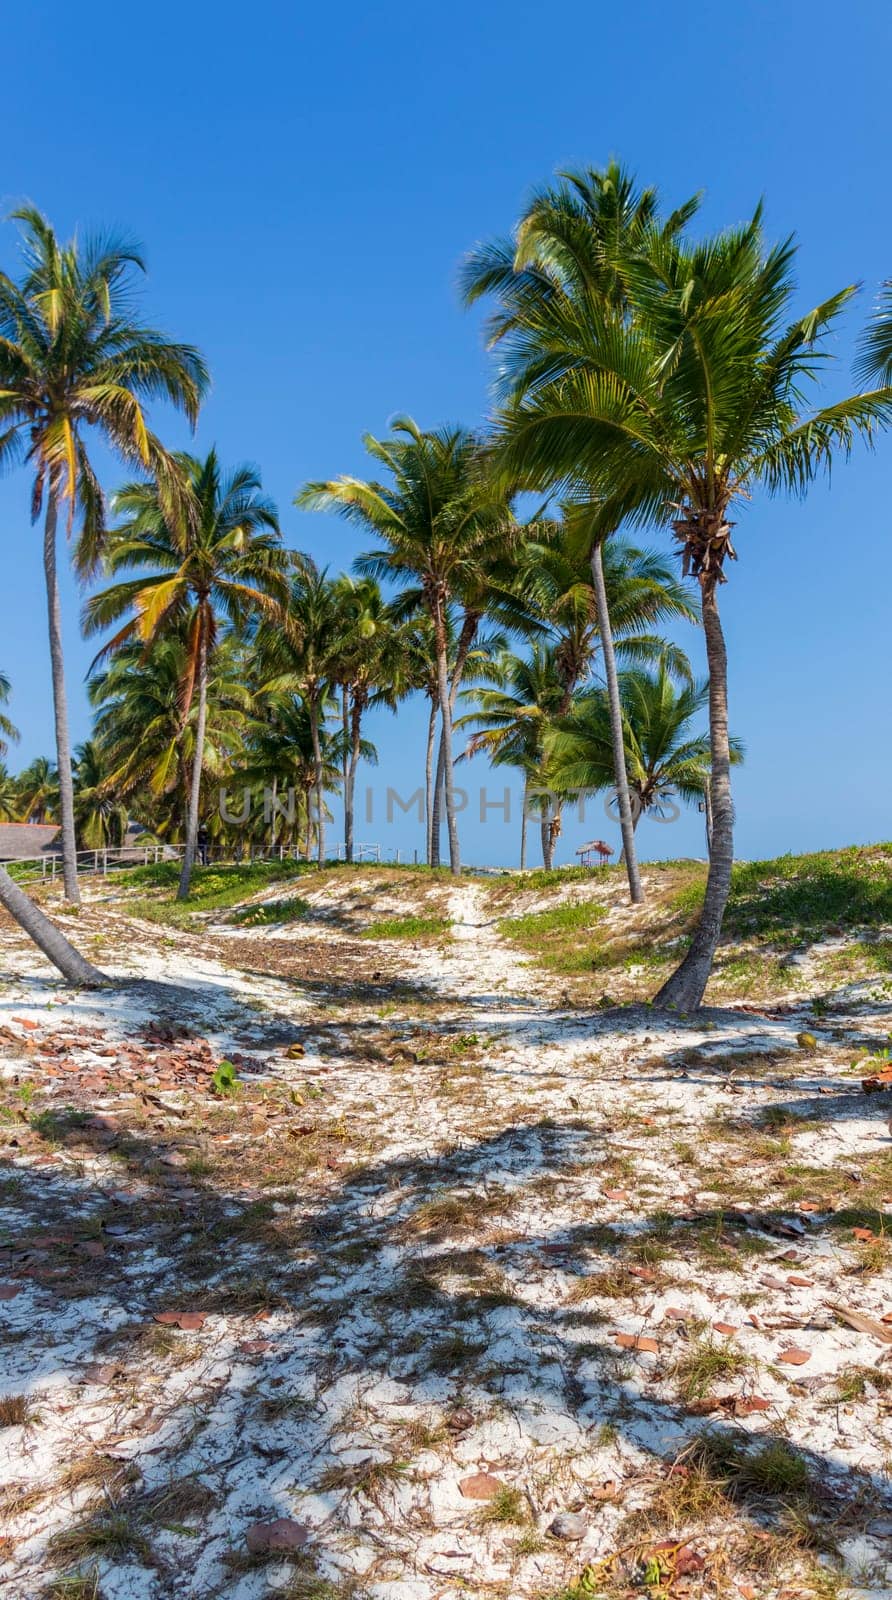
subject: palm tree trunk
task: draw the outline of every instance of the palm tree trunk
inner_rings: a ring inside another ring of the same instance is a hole
[[[591,551],[591,567],[603,656],[611,729],[615,782],[620,814],[620,821],[630,898],[633,903],[640,903],[644,899],[638,865],[625,759],[624,734],[618,680],[603,568],[601,546],[599,541]]]
[[[733,863],[733,806],[731,793],[727,693],[727,655],[713,581],[702,589],[702,611],[709,676],[709,705],[711,760],[711,844],[707,882],[701,917],[684,960],[661,988],[654,1000],[655,1006],[687,1013],[699,1008],[710,975],[730,888]]]
[[[443,737],[442,730],[437,747],[437,758],[432,801],[431,824],[431,866],[440,867],[441,829],[441,819],[443,813],[445,765]]]
[[[314,764],[314,777],[317,813],[316,823],[317,845],[317,860],[321,867],[325,862],[325,836],[323,806],[323,770],[318,717],[318,700],[314,694],[310,702],[310,719]]]
[[[204,616],[199,619],[198,713],[184,856],[177,896],[177,901],[185,901],[188,897],[196,849],[199,823],[200,797],[207,714],[208,663],[207,656],[207,633]]]
[[[448,678],[446,628],[442,600],[438,595],[434,617],[437,658],[438,691],[441,722],[441,744],[444,773],[444,790],[450,857],[450,868],[453,875],[459,876],[461,872],[460,856],[455,807],[453,758],[452,753],[452,711]]]
[[[44,564],[47,598],[49,634],[60,802],[64,893],[67,900],[75,904],[81,903],[77,875],[77,857],[71,753],[63,654],[60,601],[58,587],[56,539],[57,523],[56,482],[51,478],[48,491],[44,536]]]
[[[57,968],[69,984],[98,989],[108,982],[103,974],[89,963],[70,943],[58,928],[23,891],[4,868],[0,866],[0,904],[15,920],[23,930]]]
[[[354,856],[354,834],[355,784],[360,756],[361,740],[361,720],[362,710],[358,699],[354,696],[350,728],[350,744],[349,761],[345,779],[345,858],[348,863],[352,863]]]
[[[540,828],[543,862],[543,867],[547,870],[551,870],[552,860],[552,844],[550,806],[550,801],[544,804],[540,822]]]
[[[433,755],[438,709],[436,699],[432,697],[429,718],[426,752],[425,771],[425,787],[426,809],[425,815],[426,829],[426,860],[429,867],[433,864],[433,809],[434,805],[433,782]]]
[[[527,838],[527,811],[529,780],[528,775],[525,775],[522,802],[521,832],[520,843],[520,871],[524,872],[526,868]]]

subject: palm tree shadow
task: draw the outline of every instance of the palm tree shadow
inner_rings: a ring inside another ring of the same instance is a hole
[[[640,1355],[618,1351],[612,1319],[577,1293],[596,1270],[610,1275],[669,1247],[683,1259],[693,1241],[727,1235],[728,1248],[746,1262],[778,1247],[788,1216],[771,1209],[731,1219],[722,1211],[694,1206],[648,1222],[581,1219],[559,1228],[549,1220],[554,1190],[581,1158],[592,1159],[592,1132],[585,1124],[517,1124],[449,1153],[370,1161],[339,1178],[316,1174],[289,1206],[219,1185],[198,1167],[187,1173],[165,1166],[176,1135],[163,1142],[141,1131],[122,1134],[117,1122],[78,1113],[39,1125],[57,1148],[85,1160],[113,1152],[121,1180],[142,1189],[135,1211],[100,1182],[47,1180],[42,1168],[14,1167],[21,1208],[44,1236],[65,1220],[103,1242],[103,1256],[83,1255],[78,1240],[67,1251],[65,1276],[42,1281],[52,1293],[89,1304],[127,1302],[127,1319],[98,1337],[94,1321],[83,1357],[105,1363],[117,1355],[138,1372],[151,1317],[172,1303],[207,1314],[217,1357],[232,1367],[220,1399],[221,1430],[197,1457],[189,1442],[195,1411],[186,1399],[171,1404],[161,1442],[151,1435],[134,1458],[144,1477],[122,1489],[115,1506],[139,1531],[154,1528],[151,1509],[163,1483],[189,1478],[221,1494],[233,1459],[249,1461],[251,1489],[226,1502],[227,1519],[238,1531],[229,1558],[238,1569],[240,1529],[256,1514],[293,1515],[294,1489],[316,1531],[316,1555],[336,1567],[338,1535],[363,1521],[363,1501],[333,1439],[340,1421],[325,1407],[335,1391],[355,1399],[381,1383],[397,1384],[430,1422],[469,1406],[475,1425],[507,1408],[524,1434],[532,1460],[538,1443],[569,1439],[576,1452],[587,1451],[605,1422],[656,1482],[693,1446],[716,1464],[746,1458],[776,1430],[754,1436],[721,1409],[705,1424],[701,1409],[654,1389]],[[806,1518],[816,1541],[861,1527],[892,1499],[889,1480],[804,1444],[795,1448],[809,1486]],[[803,1507],[802,1483],[771,1492],[742,1474],[732,1508],[759,1529],[779,1528]],[[254,1359],[238,1355],[254,1316],[271,1308],[278,1354],[273,1387]],[[653,1327],[665,1371],[691,1342],[688,1329]],[[809,1224],[809,1237],[822,1241],[849,1222],[833,1214]],[[12,1270],[33,1271],[40,1239],[26,1239]],[[620,1303],[617,1321],[648,1325],[640,1302]],[[518,1202],[542,1218],[538,1227],[512,1225]],[[144,1254],[154,1262],[150,1275],[134,1273],[134,1260]],[[68,1531],[83,1527],[84,1517],[72,1511]],[[288,1395],[310,1397],[289,1412]],[[167,1556],[152,1556],[161,1572]]]

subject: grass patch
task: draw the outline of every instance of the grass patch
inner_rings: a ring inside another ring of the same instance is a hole
[[[676,1365],[674,1375],[678,1383],[680,1396],[686,1402],[701,1400],[710,1395],[717,1381],[728,1381],[740,1375],[747,1370],[750,1364],[745,1356],[726,1340],[719,1342],[709,1335],[701,1338],[683,1353]]]
[[[292,860],[277,860],[204,867],[196,866],[193,870],[188,901],[184,903],[139,899],[127,907],[132,913],[149,919],[179,925],[193,913],[231,908],[274,883],[306,875],[315,870],[314,864]],[[124,882],[128,886],[175,891],[179,884],[180,862],[161,862],[128,870]]]
[[[450,934],[452,923],[447,917],[408,915],[375,921],[362,930],[360,937],[368,940],[391,939],[408,939],[444,937]]]
[[[304,918],[310,909],[309,902],[297,896],[286,899],[241,907],[235,910],[230,920],[235,924],[247,926],[264,926],[288,923]]]
[[[733,871],[731,895],[725,920],[726,935],[739,936],[757,930],[763,933],[776,930],[787,936],[795,929],[824,932],[829,924],[842,928],[888,924],[892,919],[892,845],[888,844],[795,856],[790,854],[773,860],[737,864]]]
[[[536,955],[541,964],[553,970],[564,972],[592,970],[599,946],[586,937],[607,914],[605,907],[596,902],[573,902],[517,916],[502,917],[498,923],[498,931],[505,938]]]

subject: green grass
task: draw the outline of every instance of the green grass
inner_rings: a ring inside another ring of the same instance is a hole
[[[310,910],[309,902],[297,896],[286,899],[266,902],[258,905],[248,905],[235,910],[230,920],[236,924],[248,926],[260,926],[275,925],[292,922],[303,918]]]
[[[734,869],[731,895],[725,922],[726,933],[732,936],[780,931],[787,935],[796,928],[823,932],[828,924],[843,927],[883,925],[892,921],[892,843],[798,856],[786,855],[773,860],[737,864]]]
[[[371,940],[386,939],[407,939],[449,936],[452,925],[450,919],[443,917],[408,915],[375,921],[362,930],[360,937]]]
[[[196,909],[220,909],[233,905],[276,881],[306,874],[316,869],[315,863],[285,859],[203,867],[195,866],[192,877],[189,903]],[[125,881],[129,885],[143,885],[149,888],[177,888],[181,869],[179,861],[168,861],[128,870]]]
[[[570,866],[556,869],[540,869],[498,878],[492,886],[500,898],[506,894],[514,894],[565,885],[569,883],[596,883],[622,870],[618,867],[594,868]]]
[[[541,964],[549,969],[566,973],[590,970],[597,963],[598,953],[601,947],[597,941],[586,937],[606,915],[606,908],[595,902],[569,903],[544,910],[499,919],[498,928],[501,935],[536,955]]]

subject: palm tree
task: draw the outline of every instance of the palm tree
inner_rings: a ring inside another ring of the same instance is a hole
[[[9,773],[5,763],[0,762],[0,821],[7,822],[14,822],[19,819],[20,807],[20,791],[17,778]]]
[[[184,855],[177,899],[187,899],[196,848],[205,742],[209,671],[223,616],[236,628],[252,615],[281,619],[286,598],[288,557],[280,543],[276,507],[262,492],[257,469],[244,464],[223,477],[215,449],[204,460],[182,453],[173,458],[186,488],[178,504],[172,505],[160,480],[128,483],[115,497],[115,509],[124,519],[108,540],[104,566],[111,575],[130,568],[143,569],[143,575],[122,580],[88,600],[84,612],[85,630],[90,635],[127,615],[127,620],[99,654],[113,653],[134,638],[148,647],[167,631],[186,629],[189,643],[181,689],[181,708],[184,722],[196,696],[198,712]]]
[[[559,375],[564,324],[568,317],[578,326],[601,326],[605,319],[621,327],[629,318],[631,280],[637,256],[676,236],[697,209],[696,196],[665,219],[660,219],[655,189],[639,190],[633,177],[614,161],[604,169],[560,173],[559,183],[536,194],[519,223],[514,237],[479,247],[467,258],[463,278],[468,303],[494,293],[501,302],[489,325],[490,344],[502,346],[501,392],[514,402]],[[623,766],[623,742],[615,657],[602,556],[604,542],[620,525],[627,507],[623,500],[592,507],[592,486],[576,480],[573,492],[590,505],[584,522],[612,722],[616,786],[631,900],[637,903],[643,896],[635,849],[627,779]]]
[[[297,498],[297,504],[313,510],[337,510],[379,538],[380,545],[354,563],[359,572],[378,579],[397,576],[415,588],[433,627],[437,674],[437,693],[444,749],[445,793],[451,869],[457,876],[461,871],[454,791],[448,646],[450,602],[463,586],[485,570],[492,555],[504,553],[507,532],[513,527],[508,495],[491,484],[481,472],[481,442],[467,430],[450,428],[424,433],[410,417],[394,422],[394,436],[382,442],[367,434],[364,441],[369,454],[389,471],[390,483],[347,478],[307,485]]]
[[[344,724],[344,801],[345,857],[347,862],[353,862],[354,839],[355,783],[360,759],[363,753],[362,722],[366,711],[383,707],[395,712],[400,696],[407,690],[409,626],[398,625],[375,580],[371,578],[354,579],[345,573],[336,582],[344,629],[337,671],[343,694]]]
[[[299,848],[309,860],[315,828],[318,851],[319,787],[324,795],[337,789],[342,781],[338,768],[339,741],[320,719],[314,738],[309,707],[292,688],[289,676],[274,668],[272,677],[253,683],[252,717],[247,732],[244,768],[237,779],[249,787],[262,786],[265,805],[257,810],[255,833],[265,846]],[[360,753],[364,759],[374,759],[374,748],[362,740]],[[322,819],[330,816],[323,800]]]
[[[154,836],[176,841],[184,837],[184,823],[189,809],[189,778],[195,763],[198,711],[195,697],[184,719],[181,687],[188,676],[191,645],[187,621],[181,628],[154,640],[148,648],[135,641],[124,646],[88,680],[88,694],[96,712],[94,731],[109,787]],[[225,784],[234,765],[242,763],[246,733],[254,701],[243,648],[237,638],[228,634],[218,643],[209,665],[202,773],[204,780]]]
[[[141,255],[132,243],[106,237],[61,245],[48,221],[30,205],[12,214],[21,226],[26,267],[20,282],[0,273],[0,465],[24,455],[34,472],[31,507],[35,522],[45,507],[44,554],[59,782],[65,894],[70,901],[79,902],[72,776],[57,570],[57,523],[64,510],[69,532],[79,511],[83,522],[74,557],[82,576],[94,570],[104,534],[104,500],[84,438],[91,428],[126,461],[153,471],[175,497],[177,480],[169,474],[167,456],[147,426],[143,406],[146,399],[162,397],[181,408],[194,423],[208,377],[199,353],[133,321],[130,303],[132,270],[144,270]]]
[[[863,382],[879,381],[884,384],[892,384],[892,280],[886,280],[881,287],[873,314],[861,336],[855,374]]]
[[[17,727],[4,713],[0,713],[0,756],[7,754],[9,742],[18,742],[20,738],[20,733]],[[5,705],[9,700],[11,693],[11,684],[9,679],[4,673],[0,672],[0,705]]]
[[[476,702],[476,708],[457,719],[456,727],[476,729],[466,748],[468,757],[484,751],[493,765],[506,765],[520,770],[524,776],[519,867],[525,870],[527,822],[531,799],[536,801],[541,817],[543,865],[550,869],[558,831],[552,811],[546,763],[546,738],[552,721],[564,704],[564,689],[555,647],[535,642],[528,658],[504,650],[481,675],[493,686],[466,690],[465,697]]]
[[[57,767],[46,757],[37,757],[19,774],[20,802],[21,813],[25,821],[41,824],[57,820],[59,811],[59,783]]]
[[[93,738],[78,746],[75,753],[74,780],[75,818],[79,843],[86,849],[100,850],[112,846],[121,846],[124,842],[129,820],[127,807],[110,778],[105,752],[97,739]]]
[[[618,688],[616,661],[655,661],[673,649],[664,638],[647,630],[666,620],[696,619],[684,586],[674,578],[666,561],[652,551],[642,551],[617,535],[602,544],[597,542],[597,583],[591,556],[588,516],[583,507],[570,507],[564,521],[539,524],[539,536],[526,546],[518,577],[519,587],[541,611],[555,642],[555,665],[564,691],[556,715],[566,715],[578,687],[588,681],[598,655],[610,696],[611,684]],[[548,802],[550,843],[549,862],[561,829],[563,802],[557,794]],[[624,753],[617,757],[615,745],[616,721],[611,708],[615,768],[624,771]],[[674,657],[683,674],[689,668],[683,652],[674,650]],[[632,899],[636,898],[637,859],[629,880]]]
[[[625,757],[631,792],[634,827],[647,814],[662,816],[675,796],[688,803],[705,802],[710,790],[710,748],[708,732],[696,732],[691,727],[708,703],[708,683],[673,682],[677,660],[666,654],[652,671],[640,667],[619,673],[619,684],[624,726]],[[613,784],[613,754],[609,707],[604,689],[597,689],[577,697],[570,714],[558,720],[545,737],[553,776],[564,788],[584,795],[610,790]],[[742,760],[742,747],[731,739],[732,761]]]
[[[298,693],[307,710],[313,751],[316,807],[317,852],[320,866],[325,862],[325,825],[323,732],[335,685],[343,679],[347,641],[352,622],[341,585],[305,555],[297,557],[287,602],[288,630],[267,626],[261,629],[257,643],[258,655],[264,659],[269,687],[283,693]]]
[[[846,288],[806,314],[789,322],[794,244],[766,248],[758,210],[750,223],[697,244],[665,239],[638,260],[625,322],[589,307],[584,318],[566,314],[547,378],[506,409],[500,425],[504,471],[573,490],[581,484],[645,517],[669,520],[682,552],[683,571],[698,581],[709,672],[713,839],[703,912],[689,951],[657,995],[655,1003],[688,1012],[699,1006],[709,976],[730,886],[733,851],[726,652],[716,595],[728,559],[733,558],[731,508],[750,499],[756,489],[802,494],[836,450],[847,456],[859,436],[869,440],[892,416],[892,389],[860,394],[808,411],[804,399],[827,358],[827,338],[854,289]]]

